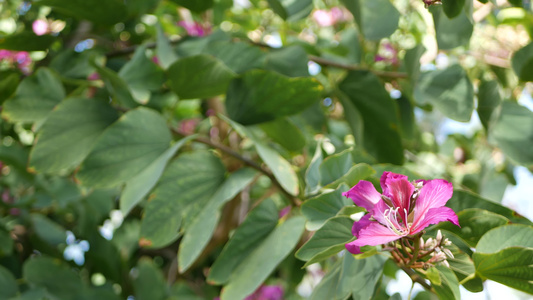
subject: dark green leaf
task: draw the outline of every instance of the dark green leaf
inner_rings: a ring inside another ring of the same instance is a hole
[[[55,222],[51,220],[45,216],[38,214],[32,214],[31,219],[33,224],[33,228],[36,234],[42,239],[52,245],[55,246],[66,243],[66,230],[61,226]]]
[[[465,4],[465,0],[447,0],[442,2],[443,3],[442,7],[444,12],[449,19],[451,19],[457,17],[461,12],[462,11]]]
[[[358,0],[354,1],[350,0],[343,0],[346,6],[354,16],[359,28],[362,32],[365,39],[376,41],[389,36],[397,30],[400,14],[394,5],[388,0]]]
[[[441,285],[432,285],[436,293],[441,300],[460,300],[461,298],[458,281],[457,278],[452,270],[446,267],[442,266],[436,266],[438,271],[441,279]]]
[[[254,68],[258,68],[264,65],[265,57],[265,53],[257,47],[244,42],[222,41],[216,41],[209,44],[206,50],[206,53],[214,56],[219,59],[234,72],[239,74]]]
[[[438,47],[443,50],[452,49],[461,46],[468,45],[473,31],[473,25],[466,15],[464,11],[461,11],[459,15],[452,20],[447,17],[440,9],[439,7],[435,8],[433,5],[430,10],[432,12],[435,26]]]
[[[144,108],[139,108],[128,112],[106,130],[100,137],[90,153],[83,163],[77,175],[79,180],[86,186],[95,187],[111,187],[122,183],[132,178],[151,164],[169,148],[171,140],[171,135],[164,119],[160,114],[152,110]]]
[[[525,81],[533,81],[533,42],[515,52],[512,58],[512,67],[515,72],[518,76],[520,80]]]
[[[18,292],[18,286],[16,281],[14,277],[9,270],[4,267],[0,264],[0,298],[3,299],[10,299],[10,298],[15,296]]]
[[[214,232],[221,214],[220,210],[224,204],[232,199],[247,186],[249,185],[256,175],[256,171],[249,169],[243,168],[231,174],[217,190],[215,194],[210,198],[208,203],[203,208],[201,212],[194,218],[186,229],[186,233],[181,241],[178,256],[178,264],[180,273],[186,271],[200,255],[211,238]]]
[[[320,186],[320,180],[321,180],[320,176],[319,167],[323,161],[322,148],[322,143],[320,139],[317,143],[315,152],[309,164],[305,174],[305,195],[307,196],[315,194],[319,190]]]
[[[261,124],[261,129],[273,140],[282,146],[286,149],[292,152],[298,152],[302,150],[306,143],[305,137],[302,132],[290,119],[286,118],[280,118],[273,121]]]
[[[32,75],[24,79],[19,85],[14,95],[4,103],[1,115],[11,121],[34,122],[43,120],[48,115],[55,105],[62,101],[65,96],[65,91],[57,74],[49,69],[45,68],[40,68]]]
[[[320,165],[319,170],[321,180],[320,181],[320,185],[324,186],[331,183],[335,181],[341,177],[349,171],[353,164],[351,152],[352,150],[348,149],[344,151],[327,157]]]
[[[270,71],[256,70],[252,70],[243,74],[241,78],[237,78],[232,81],[228,89],[226,101],[226,107],[230,118],[239,123],[246,125],[256,124],[273,120],[280,117],[295,114],[304,110],[318,101],[322,87],[314,78],[289,78]]]
[[[45,35],[39,36],[35,35],[32,31],[24,31],[19,33],[7,36],[0,36],[0,49],[12,50],[17,51],[42,51],[47,50],[52,43],[56,40],[56,37],[49,35]]]
[[[302,0],[298,1],[288,0],[268,0],[268,2],[273,11],[285,20],[294,21],[301,19],[305,17],[310,13],[313,8],[312,0]]]
[[[92,65],[98,72],[105,84],[105,87],[114,100],[124,107],[129,108],[133,108],[139,105],[134,99],[127,84],[117,73],[108,68],[99,66],[93,62]]]
[[[220,254],[211,268],[207,281],[216,284],[225,284],[229,279],[231,275],[241,262],[246,257],[258,246],[275,227],[278,221],[278,213],[276,206],[272,200],[268,199],[263,201],[260,205],[250,212],[244,221],[235,232]]]
[[[514,102],[506,101],[502,103],[502,108],[499,116],[495,122],[489,136],[501,149],[509,158],[521,164],[528,166],[533,166],[533,152],[529,150],[533,148],[533,113],[528,109]]]
[[[458,252],[454,254],[454,258],[447,258],[450,267],[455,273],[457,277],[460,282],[466,278],[475,274],[475,268],[472,260],[470,256],[462,252]],[[465,288],[471,292],[481,292],[483,289],[483,281],[479,277],[475,277],[467,281],[462,284]]]
[[[423,104],[430,103],[442,112],[445,116],[458,121],[466,122],[470,120],[474,107],[474,94],[473,87],[464,69],[459,65],[452,65],[446,69],[426,72],[421,74],[419,81],[416,87],[414,97],[419,104]]]
[[[178,57],[173,48],[169,40],[166,36],[160,24],[157,24],[157,32],[156,53],[157,57],[162,68],[166,70],[171,65],[178,59]]]
[[[171,0],[174,2],[192,11],[197,12],[202,12],[212,7],[215,1],[211,0],[193,0],[195,1],[187,0]]]
[[[298,242],[304,230],[305,219],[300,216],[296,216],[289,219],[276,227],[250,255],[246,257],[233,273],[230,278],[228,283],[222,291],[221,300],[241,299],[254,292],[272,272],[277,266],[292,250]]]
[[[13,250],[14,242],[11,236],[10,232],[4,229],[3,226],[0,226],[0,257],[7,256],[11,255],[11,254]]]
[[[306,51],[301,47],[296,45],[294,46],[290,46],[279,49],[272,50],[266,55],[265,59],[266,65],[265,64],[266,69],[270,70],[275,71],[286,76],[293,77],[302,77],[309,76],[308,68],[308,64],[309,60]]]
[[[498,83],[494,80],[488,81],[483,80],[479,86],[477,98],[478,98],[478,104],[477,111],[481,122],[486,130],[488,130],[490,125],[492,125],[492,119],[493,113],[502,101],[502,97]]]
[[[126,6],[123,2],[116,0],[111,0],[95,3],[91,1],[77,0],[40,0],[35,3],[41,5],[50,6],[56,11],[75,18],[88,20],[95,23],[109,26],[119,22],[125,19],[127,15],[127,10]]]
[[[1,75],[2,79],[0,82],[0,104],[1,104],[7,99],[15,92],[17,87],[19,83],[19,79],[20,75],[14,72],[13,73],[9,72],[0,72],[0,77]]]
[[[69,99],[59,104],[55,110],[51,113],[42,127],[37,137],[37,144],[31,149],[29,167],[34,170],[39,172],[54,173],[67,169],[71,169],[79,165],[88,154],[95,142],[107,126],[114,122],[118,117],[116,110],[112,109],[109,105],[100,100],[75,98],[76,99]]]
[[[166,284],[165,279],[158,266],[155,265],[151,259],[144,257],[139,260],[136,270],[137,273],[133,281],[133,287],[135,291],[135,299],[142,300],[166,300],[167,298],[168,288]]]
[[[344,216],[329,218],[324,225],[316,231],[313,235],[296,253],[296,257],[304,261],[307,261],[306,266],[323,260],[345,249],[345,244],[353,239],[352,228],[354,221],[348,217]]]
[[[150,200],[144,211],[144,216],[141,225],[141,245],[156,248],[164,247],[178,237],[181,224],[187,207],[196,203],[202,207],[222,182],[224,178],[225,170],[219,158],[210,153],[202,150],[183,154],[169,164],[151,195]]]
[[[325,193],[310,199],[304,202],[301,207],[302,214],[306,217],[307,221],[306,228],[311,231],[316,230],[322,226],[330,218],[335,217],[344,206],[353,205],[353,201],[341,195],[348,187],[342,186],[338,190],[331,192]]]
[[[326,186],[326,188],[337,188],[341,184],[345,184],[349,186],[353,186],[357,184],[361,180],[367,179],[369,177],[375,174],[375,170],[367,164],[361,163],[352,166],[343,176],[331,183]]]
[[[368,152],[382,162],[388,162],[400,165],[403,161],[403,148],[400,135],[400,125],[398,119],[398,110],[396,105],[393,101],[376,76],[367,71],[351,71],[339,86],[341,90],[360,113],[363,121],[363,145]],[[345,118],[350,119],[348,114]]]
[[[168,76],[171,83],[171,87],[181,99],[209,98],[217,96],[225,92],[231,80],[235,77],[235,73],[231,70],[219,60],[209,55],[202,54],[202,55],[193,56],[180,59],[170,66],[168,70]]]

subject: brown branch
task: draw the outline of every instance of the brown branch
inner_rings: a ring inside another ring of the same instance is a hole
[[[393,78],[407,78],[407,73],[372,70],[360,66],[344,64],[336,62],[323,58],[317,56],[309,55],[310,60],[315,62],[320,65],[325,66],[329,66],[349,70],[358,70],[369,71],[380,77]]]
[[[399,267],[410,277],[413,282],[416,282],[423,286],[425,289],[431,292],[433,292],[432,287],[417,273],[411,269],[405,266],[400,265]]]
[[[119,56],[128,55],[134,52],[140,46],[138,45],[134,45],[125,48],[112,51],[107,53],[106,56],[108,58],[116,57]],[[170,44],[176,44],[180,43],[183,39],[181,37],[173,40],[169,40]],[[145,44],[147,48],[151,49],[155,48],[157,44],[156,42],[152,42],[152,43]]]
[[[301,205],[301,201],[293,195],[284,189],[280,183],[275,177],[271,171],[264,168],[260,165],[254,161],[241,155],[241,154],[237,152],[225,145],[211,140],[207,138],[203,137],[197,137],[192,140],[201,143],[217,149],[241,161],[245,164],[253,168],[267,176],[271,181],[286,197],[290,199],[293,204],[298,207]],[[187,136],[187,134],[183,132],[178,129],[173,128],[172,131],[177,134],[183,136]]]

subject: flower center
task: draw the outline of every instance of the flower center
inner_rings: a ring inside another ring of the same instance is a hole
[[[402,219],[398,220],[398,213],[399,207],[395,207],[397,208],[390,208],[386,210],[385,211],[383,216],[386,221],[386,224],[383,224],[393,232],[398,235],[403,236],[407,235],[410,231],[411,223],[404,224],[399,224],[404,222],[403,221]],[[408,214],[406,209],[404,209],[405,219],[406,221],[407,219],[407,214]]]

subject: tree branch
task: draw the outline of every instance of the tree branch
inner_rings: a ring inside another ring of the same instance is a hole
[[[385,71],[373,70],[355,65],[349,65],[336,62],[323,58],[317,56],[309,55],[309,60],[313,61],[320,65],[325,66],[329,66],[349,70],[360,70],[369,71],[380,77],[393,78],[406,78],[408,74],[400,72],[393,72]]]
[[[431,292],[433,292],[432,287],[418,274],[410,268],[400,265],[399,267],[407,274],[408,274],[412,281],[415,282],[419,283],[421,285],[427,290]]]

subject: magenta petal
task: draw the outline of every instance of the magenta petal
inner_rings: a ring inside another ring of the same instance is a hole
[[[403,179],[408,180],[408,177],[404,175],[390,172],[384,172],[381,177],[380,180],[380,182],[384,196],[389,194],[388,184],[390,180],[397,179]]]
[[[355,245],[353,245],[355,241],[345,244],[345,249],[346,247],[347,251],[353,254],[360,254],[362,253],[360,247]]]
[[[392,178],[394,179],[389,179],[386,183],[389,195],[388,193],[386,196],[390,197],[395,207],[399,207],[399,213],[403,216],[404,210],[408,212],[409,211],[409,207],[411,196],[416,188],[405,178]]]
[[[358,221],[354,222],[353,226],[352,227],[352,234],[357,237],[360,230],[369,225],[372,221],[370,221],[371,214],[366,214]]]
[[[448,207],[441,207],[437,208],[430,208],[421,221],[422,222],[414,223],[411,229],[411,234],[415,234],[419,232],[428,226],[432,224],[436,224],[445,221],[449,221],[455,225],[460,226],[458,221],[458,217],[452,209]]]
[[[367,226],[359,231],[358,237],[355,241],[351,243],[355,246],[362,246],[369,245],[374,246],[387,243],[398,239],[403,236],[398,235],[388,228],[376,222],[373,222]]]
[[[420,194],[416,202],[414,210],[414,217],[413,224],[419,223],[423,218],[424,220],[426,214],[430,209],[444,206],[451,197],[453,193],[453,185],[449,182],[445,180],[440,179],[431,180],[426,182],[420,190]]]
[[[352,199],[355,205],[365,208],[369,212],[374,206],[381,198],[381,196],[374,187],[372,183],[367,181],[362,180],[348,191],[342,194],[344,196]]]

